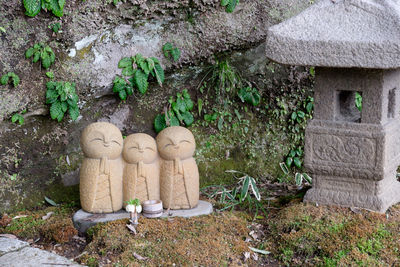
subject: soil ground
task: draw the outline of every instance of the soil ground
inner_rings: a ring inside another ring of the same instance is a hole
[[[305,190],[300,190],[296,187],[276,183],[265,185],[269,190],[268,202],[263,204],[268,214],[254,218],[254,213],[249,213],[247,207],[241,205],[234,211],[215,212],[211,215],[188,219],[180,218],[172,218],[159,220],[140,218],[137,235],[133,235],[126,226],[129,220],[121,220],[92,227],[85,236],[79,236],[73,227],[71,217],[78,207],[71,207],[65,204],[57,207],[46,207],[32,211],[21,211],[13,214],[3,215],[0,221],[0,234],[5,235],[12,235],[29,242],[32,246],[51,251],[89,266],[176,266],[204,265],[209,266],[225,265],[235,266],[400,266],[400,205],[392,207],[385,215],[356,209],[320,206],[302,203],[302,196]],[[253,252],[249,247],[271,252],[267,255]],[[211,199],[217,209],[221,204]]]

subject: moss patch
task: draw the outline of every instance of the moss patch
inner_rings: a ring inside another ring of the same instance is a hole
[[[42,241],[62,243],[70,241],[73,236],[77,234],[77,230],[74,228],[71,217],[75,209],[65,206],[59,207],[50,207],[42,210],[34,211],[22,211],[9,215],[5,215],[2,219],[5,223],[0,223],[0,233],[13,234],[24,240],[41,238]],[[52,211],[52,215],[48,219],[44,220],[42,217],[48,214]]]
[[[356,266],[395,266],[400,264],[400,245],[398,241],[400,237],[399,231],[400,225],[400,205],[393,207],[387,219],[385,215],[366,211],[354,212],[347,208],[327,207],[318,207],[301,203],[297,203],[289,206],[278,212],[277,216],[268,222],[269,238],[264,244],[274,253],[275,257],[287,265]]]
[[[138,232],[136,236],[132,235],[126,227],[127,220],[121,220],[106,224],[100,224],[88,230],[92,241],[85,250],[88,254],[81,258],[81,263],[91,266],[95,266],[102,263],[106,258],[111,260],[114,264],[121,264],[125,266],[136,266],[143,265],[150,266],[171,265],[175,264],[178,266],[193,265],[214,266],[236,264],[245,251],[249,251],[248,246],[244,241],[247,236],[248,230],[246,226],[246,220],[234,213],[224,213],[214,215],[204,216],[187,219],[183,218],[163,219],[147,219],[142,217],[139,219]],[[145,261],[136,259],[133,253],[149,258]]]

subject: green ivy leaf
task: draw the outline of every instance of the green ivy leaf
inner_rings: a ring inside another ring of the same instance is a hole
[[[175,62],[178,61],[181,55],[181,53],[180,49],[176,48],[172,49],[171,53],[172,57]]]
[[[121,100],[126,100],[127,96],[126,91],[124,90],[122,90],[118,92],[118,94]]]
[[[23,4],[26,11],[25,12],[26,15],[32,17],[36,16],[40,11],[41,9],[41,0],[23,0]]]
[[[65,113],[67,111],[68,107],[68,105],[66,101],[65,102],[61,102],[61,104],[62,112]]]
[[[36,51],[34,54],[33,58],[32,62],[33,60],[33,63],[36,63],[40,58],[40,52]]]
[[[152,71],[153,70],[155,66],[155,62],[150,58],[146,58],[147,67],[149,71],[149,72],[145,74],[149,74],[151,70]]]
[[[156,133],[158,133],[167,127],[165,119],[165,115],[163,114],[158,114],[155,119],[154,122],[154,126]]]
[[[164,71],[160,64],[158,63],[156,63],[155,66],[154,71],[155,69],[156,78],[158,83],[162,88],[162,85],[165,79]]]
[[[133,76],[135,72],[132,66],[133,65],[129,66],[128,66],[123,69],[122,74],[122,75],[127,76]]]
[[[301,186],[303,179],[303,177],[301,173],[296,173],[295,176],[295,182],[297,186]]]
[[[26,58],[28,58],[32,57],[35,51],[36,50],[32,47],[30,48],[27,50],[26,50],[25,54]]]
[[[64,16],[63,15],[63,9],[65,4],[65,0],[45,0],[45,7],[52,12],[55,16],[60,17]]]
[[[69,106],[69,107],[68,111],[70,116],[73,121],[74,121],[79,117],[80,111],[79,113],[79,108],[76,106],[77,107],[73,106]]]
[[[229,2],[226,6],[226,12],[231,13],[233,12],[236,7],[236,6],[239,2],[239,0],[229,0]]]
[[[51,71],[47,72],[46,71],[46,76],[51,79],[54,79],[54,73]]]
[[[147,78],[148,80],[148,75],[147,75],[140,69],[136,71],[134,77],[135,82],[139,91],[143,94],[147,91],[148,87],[148,83]]]
[[[192,125],[194,121],[194,117],[193,116],[190,112],[186,111],[182,113],[183,120],[186,126],[190,126]]]
[[[52,103],[50,109],[50,114],[52,119],[55,120],[57,119],[59,122],[61,121],[63,116],[64,116],[64,112],[62,110],[62,105],[60,101],[55,101],[57,102]],[[59,119],[60,117],[62,118],[60,119]],[[62,115],[62,117],[60,116]]]
[[[169,58],[170,54],[171,50],[172,52],[173,47],[171,43],[168,42],[164,44],[162,48],[164,56],[167,58]]]
[[[122,68],[121,69],[125,68],[129,66],[132,66],[133,62],[131,57],[125,57],[121,59],[118,64],[118,68]]]
[[[178,97],[176,102],[176,106],[179,111],[184,112],[186,111],[186,104],[182,97]]]
[[[296,156],[293,160],[294,163],[297,168],[301,168],[302,164],[300,159],[297,157]]]
[[[6,85],[8,83],[9,77],[7,74],[4,74],[1,78],[0,82],[2,85]]]
[[[227,6],[230,1],[231,0],[221,0],[221,6]]]
[[[43,68],[47,69],[49,68],[51,64],[51,60],[48,54],[46,53],[42,53],[41,60],[41,61]]]
[[[293,162],[293,158],[291,157],[287,157],[286,160],[286,166],[290,168]]]

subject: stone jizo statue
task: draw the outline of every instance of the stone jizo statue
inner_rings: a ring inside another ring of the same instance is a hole
[[[158,150],[161,158],[160,171],[160,176],[161,198],[164,208],[171,209],[188,209],[193,208],[198,204],[199,196],[199,175],[197,165],[193,157],[196,146],[194,136],[188,129],[178,126],[169,127],[160,132],[156,138]]]
[[[115,126],[106,122],[98,122],[89,125],[84,130],[81,137],[81,145],[84,155],[84,159],[80,171],[80,191],[81,205],[83,210],[90,213],[110,213],[120,210],[128,200],[137,198],[142,202],[148,200],[162,200],[164,208],[173,209],[189,209],[197,206],[199,199],[199,175],[197,166],[193,157],[195,150],[195,140],[193,134],[187,129],[183,127],[170,127],[160,132],[155,142],[153,137],[143,133],[129,135],[124,142],[120,130]]]
[[[139,199],[141,203],[146,200],[156,200],[160,199],[159,170],[159,159],[156,142],[155,142],[154,138],[149,135],[142,133],[128,135],[124,142],[123,157],[125,162],[123,184],[123,195],[124,203],[130,199]]]
[[[95,213],[110,213],[122,209],[122,185],[123,161],[121,155],[123,148],[123,138],[119,129],[112,124],[105,122],[98,122],[89,125],[84,130],[81,137],[81,147],[84,153],[84,157],[80,171],[80,192],[81,206],[86,212]]]

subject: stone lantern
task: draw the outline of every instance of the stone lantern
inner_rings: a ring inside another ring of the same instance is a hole
[[[307,124],[305,142],[305,167],[313,177],[313,187],[306,194],[304,201],[349,207],[358,207],[380,212],[384,212],[392,205],[400,201],[400,183],[396,178],[396,171],[400,163],[400,4],[400,0],[321,0],[300,14],[269,29],[266,44],[266,52],[268,57],[279,63],[294,65],[315,66],[315,103],[314,118]],[[355,106],[355,96],[357,92],[362,96],[362,111]]]

